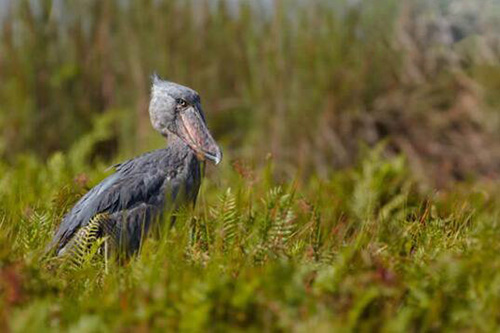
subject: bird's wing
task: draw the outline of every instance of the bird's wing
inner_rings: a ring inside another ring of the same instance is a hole
[[[144,204],[160,207],[164,202],[164,193],[165,185],[169,185],[170,188],[177,187],[175,182],[169,181],[161,166],[155,160],[141,160],[140,158],[123,164],[117,172],[109,176],[83,196],[71,210],[63,219],[49,247],[49,250],[60,249],[68,242],[78,229],[86,225],[96,214],[105,212],[109,214],[129,210],[139,205]]]
[[[110,214],[106,212],[104,213],[98,213],[86,223],[77,229],[73,235],[69,239],[58,251],[57,255],[68,254],[74,263],[80,266],[92,247],[94,243],[100,239],[105,238],[108,250],[112,253],[121,253],[129,255],[136,252],[139,248],[143,239],[143,236],[147,234],[152,226],[152,222],[157,215],[158,211],[158,206],[142,203],[126,211],[121,211]]]

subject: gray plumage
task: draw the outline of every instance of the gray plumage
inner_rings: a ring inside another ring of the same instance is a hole
[[[98,214],[106,214],[107,225],[102,227],[101,234],[108,236],[127,254],[137,252],[145,236],[165,212],[173,212],[181,206],[195,203],[202,177],[202,170],[205,158],[219,164],[222,154],[207,129],[198,94],[192,89],[173,83],[162,80],[155,76],[153,82],[150,110],[151,121],[155,129],[168,139],[168,147],[150,152],[115,166],[115,173],[109,176],[83,196],[63,219],[49,247],[59,255],[67,252],[71,247],[77,231],[84,227]]]

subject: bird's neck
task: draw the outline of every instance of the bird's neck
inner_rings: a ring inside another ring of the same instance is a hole
[[[171,151],[175,151],[178,155],[182,155],[187,154],[184,156],[195,156],[195,152],[181,139],[178,136],[171,134],[167,137],[167,146]]]
[[[197,155],[185,142],[175,135],[172,134],[168,136],[167,141],[168,144],[167,149],[173,153],[173,156],[177,156],[178,160],[184,161],[185,165],[191,168],[195,168],[196,170],[200,169],[200,173],[203,177],[204,171],[205,162],[197,156]]]
[[[167,141],[167,145],[170,147],[180,147],[178,148],[188,147],[186,143],[176,135],[172,134],[170,134],[166,137]]]
[[[181,139],[178,136],[171,134],[166,138],[167,140],[167,147],[174,150],[179,151],[187,150],[191,150],[187,144]]]

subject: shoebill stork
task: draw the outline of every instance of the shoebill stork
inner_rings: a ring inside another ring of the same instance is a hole
[[[151,97],[149,108],[150,119],[154,129],[167,139],[167,147],[144,154],[115,166],[115,173],[109,176],[82,197],[63,219],[48,248],[59,256],[78,246],[79,239],[85,236],[95,239],[105,237],[128,256],[138,251],[142,241],[151,229],[157,225],[165,212],[173,212],[184,205],[194,205],[203,175],[203,167],[206,159],[216,165],[221,161],[222,154],[221,150],[212,137],[207,127],[198,92],[184,86],[163,80],[153,74]]]

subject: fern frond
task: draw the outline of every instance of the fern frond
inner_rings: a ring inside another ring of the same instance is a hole
[[[225,245],[233,244],[239,235],[240,223],[235,196],[231,193],[231,188],[228,188],[226,192],[219,199],[219,205],[211,210],[212,214],[217,221],[221,224],[221,229],[222,233],[223,241]]]
[[[262,241],[261,246],[266,249],[271,256],[280,255],[287,252],[287,247],[292,237],[297,230],[295,213],[292,207],[293,194],[284,192],[280,186],[269,190],[263,202],[264,203],[266,211],[265,217],[261,220]]]
[[[239,224],[238,226],[239,221],[237,212],[236,201],[235,196],[231,192],[230,187],[226,193],[221,199],[221,204],[220,217],[222,221],[222,227],[224,238],[225,243],[228,244],[233,243],[237,236],[238,232]]]
[[[31,249],[36,248],[38,244],[42,243],[50,235],[51,227],[51,221],[49,213],[40,213],[36,211],[32,211],[27,218],[21,220],[19,224],[19,228],[17,236],[17,244],[23,249],[24,253],[28,253]]]
[[[79,229],[73,239],[69,255],[71,259],[72,266],[81,267],[91,262],[98,253],[102,252],[104,242],[114,242],[114,237],[110,236],[108,231],[108,237],[105,231],[109,229],[110,220],[108,214],[98,214],[91,219],[87,225]]]
[[[292,194],[282,194],[279,198],[275,198],[275,205],[272,210],[272,217],[270,223],[270,227],[268,231],[268,240],[273,247],[281,247],[288,243],[292,235],[296,229],[295,214],[292,208]]]
[[[295,230],[295,215],[291,208],[287,208],[279,214],[274,220],[268,234],[269,236],[269,241],[274,245],[281,244],[283,245],[287,243]]]
[[[272,209],[275,205],[277,201],[281,196],[283,191],[281,187],[277,185],[277,187],[272,188],[267,192],[266,196],[263,200],[264,205],[265,205],[268,210]]]

